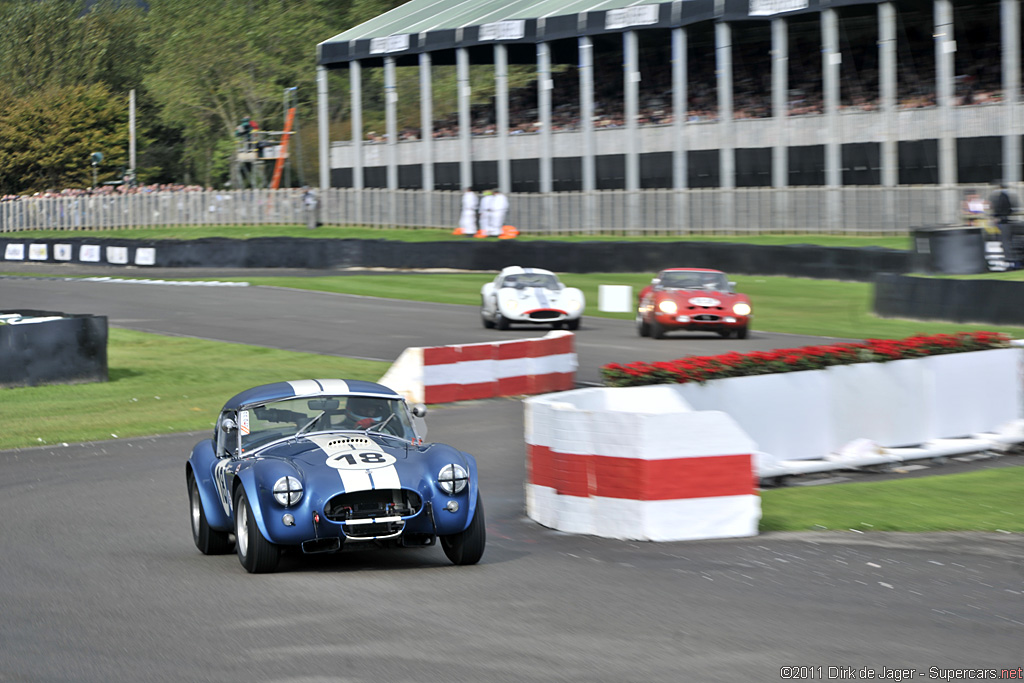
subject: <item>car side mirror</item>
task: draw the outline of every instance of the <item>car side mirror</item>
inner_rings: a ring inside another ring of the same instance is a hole
[[[422,418],[427,414],[427,406],[421,403],[416,403],[411,408],[412,415],[415,417]]]
[[[728,281],[728,291],[730,292],[734,292],[735,290],[736,282],[734,282],[730,281],[729,283]]]
[[[229,418],[225,418],[221,423],[221,427],[222,431],[227,432],[237,429],[237,425],[233,419]]]

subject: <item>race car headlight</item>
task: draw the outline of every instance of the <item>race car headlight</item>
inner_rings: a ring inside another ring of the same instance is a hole
[[[566,301],[566,308],[570,310],[575,310],[581,308],[582,303],[578,296],[569,296]]]
[[[450,495],[459,493],[465,489],[469,480],[468,472],[462,466],[455,464],[450,464],[443,467],[438,474],[438,484],[443,491]]]
[[[283,506],[287,507],[298,503],[301,499],[303,495],[303,488],[301,483],[298,478],[291,476],[287,476],[279,479],[274,485],[273,490],[276,501]]]
[[[745,316],[751,314],[751,307],[748,303],[742,302],[738,302],[733,307],[733,311],[736,315]]]
[[[663,313],[673,315],[677,313],[678,307],[675,301],[669,300],[663,300],[658,303],[658,310]]]
[[[514,311],[517,309],[518,303],[515,299],[508,299],[503,303],[509,311]]]

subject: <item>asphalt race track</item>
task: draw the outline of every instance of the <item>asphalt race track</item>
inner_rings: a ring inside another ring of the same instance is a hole
[[[447,345],[543,336],[550,327],[515,326],[506,332],[482,328],[477,307],[377,299],[366,297],[261,286],[244,287],[186,286],[86,281],[62,278],[6,278],[0,278],[0,310],[31,309],[107,316],[109,325],[156,333],[182,335],[324,354],[393,362],[406,347]],[[575,341],[580,364],[577,379],[582,383],[599,383],[601,365],[612,362],[669,360],[685,356],[792,347],[823,342],[822,338],[762,332],[754,328],[747,340],[721,339],[717,334],[673,333],[663,341],[639,337],[632,321],[585,316]],[[202,278],[190,269],[178,277]],[[490,278],[481,274],[481,285]]]
[[[900,668],[902,680],[946,680],[963,670],[1024,667],[1024,536],[1017,534],[865,534],[850,532],[767,534],[748,539],[676,543],[633,543],[562,534],[524,518],[522,410],[519,401],[499,399],[431,408],[430,439],[454,444],[479,458],[489,543],[481,565],[450,567],[440,548],[397,551],[345,551],[337,555],[285,558],[279,574],[248,576],[233,555],[205,557],[194,548],[189,530],[183,465],[198,433],[0,452],[0,519],[4,520],[0,558],[0,681],[416,681],[698,681],[863,680],[866,666],[880,679]],[[204,288],[0,279],[0,308],[33,308],[108,315],[115,326],[376,359],[408,346],[495,339],[495,331],[482,329],[473,309],[294,292],[273,288]],[[804,344],[806,339],[758,333],[746,341],[685,337],[658,342],[639,339],[628,322],[587,319],[577,338],[584,377],[608,359],[670,357],[713,350]],[[303,321],[303,335],[294,335],[295,321]]]

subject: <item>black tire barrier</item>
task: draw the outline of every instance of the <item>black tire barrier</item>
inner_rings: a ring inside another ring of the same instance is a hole
[[[509,265],[523,265],[567,273],[610,272],[655,272],[668,267],[708,267],[735,274],[771,275],[870,282],[878,272],[908,273],[914,270],[915,254],[909,251],[873,247],[855,248],[796,245],[770,246],[706,242],[564,242],[467,239],[463,242],[407,242],[384,240],[328,239],[271,237],[242,240],[211,238],[192,240],[142,240],[71,237],[63,239],[26,240],[9,237],[0,239],[0,253],[8,253],[7,244],[22,245],[23,262],[58,263],[104,266],[113,265],[107,257],[110,247],[118,248],[122,266],[185,268],[296,268],[317,269],[379,267],[400,269],[441,268],[494,271]],[[100,260],[82,261],[82,246],[91,246],[95,258],[99,249]],[[28,258],[30,244],[47,246],[43,255],[38,247],[32,259]],[[55,259],[58,244],[63,245],[59,251],[64,259]]]
[[[2,310],[0,315],[13,314],[28,318],[61,317],[56,320],[19,324],[0,324],[0,387],[9,387],[96,382],[108,381],[107,345],[108,335],[108,324],[106,316],[78,315],[32,310]]]
[[[982,227],[961,226],[957,227],[941,226],[912,228],[915,270],[919,272],[951,274],[977,274],[989,271],[985,257],[985,231]]]
[[[938,279],[888,274],[879,274],[875,280],[873,310],[878,316],[954,322],[1024,326],[1024,282],[985,280]]]

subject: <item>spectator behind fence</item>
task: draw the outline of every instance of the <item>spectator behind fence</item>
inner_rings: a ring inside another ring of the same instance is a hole
[[[1001,180],[995,180],[998,189],[989,197],[989,205],[994,224],[998,228],[1004,251],[1008,260],[1012,260],[1010,252],[1011,248],[1010,221],[1011,216],[1016,212],[1018,205],[1017,198],[1007,188],[1005,183]]]

